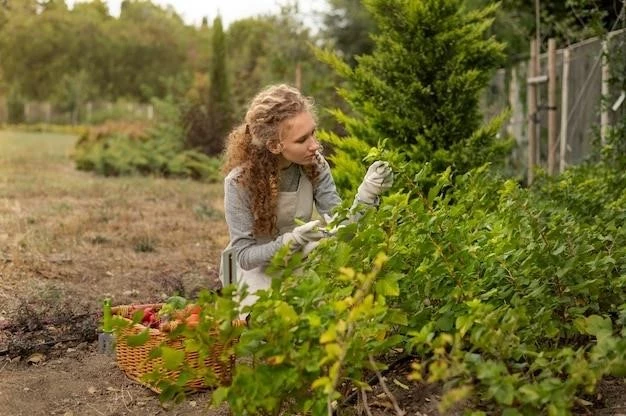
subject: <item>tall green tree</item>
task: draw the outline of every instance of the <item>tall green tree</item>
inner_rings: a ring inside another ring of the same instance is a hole
[[[327,40],[332,42],[335,49],[348,62],[352,65],[356,62],[355,57],[359,55],[370,53],[374,45],[371,36],[375,33],[376,29],[375,23],[367,10],[361,0],[327,0],[329,7],[328,11],[323,13],[322,18],[323,23],[322,36]]]
[[[226,57],[227,55],[225,34],[223,30],[221,17],[218,16],[214,19],[212,31],[212,63],[210,71],[210,77],[209,96],[213,123],[212,130],[212,139],[206,153],[213,155],[220,154],[223,148],[226,136],[232,127],[233,121],[233,112],[230,94],[229,80],[226,63]]]
[[[547,48],[547,38],[556,38],[559,44],[565,46],[601,34],[614,28],[619,28],[619,16],[624,3],[620,0],[540,0],[539,5],[539,25],[542,48]],[[506,44],[506,51],[509,61],[515,61],[527,58],[529,47],[529,40],[536,35],[537,19],[534,1],[514,0],[501,0],[499,8],[495,16],[495,22],[488,32]],[[466,0],[465,4],[470,8],[482,8],[493,2],[489,0]]]
[[[493,72],[503,61],[503,45],[485,34],[493,20],[496,6],[471,11],[462,6],[462,0],[367,0],[365,4],[378,25],[379,33],[375,35],[373,53],[358,58],[356,67],[352,68],[333,53],[320,53],[321,58],[331,64],[346,81],[346,86],[339,91],[353,112],[352,116],[338,110],[334,113],[344,125],[351,138],[346,140],[329,133],[323,137],[341,151],[332,159],[343,167],[346,181],[358,178],[361,164],[358,160],[366,155],[368,149],[385,138],[390,148],[400,148],[407,157],[416,162],[430,163],[435,171],[443,171],[449,167],[461,172],[503,157],[510,147],[509,141],[496,141],[498,119],[483,127],[479,107],[479,94],[487,84]]]
[[[78,59],[69,52],[78,38],[72,31],[73,23],[68,12],[62,9],[52,9],[40,14],[31,13],[31,8],[16,8],[9,11],[9,17],[0,34],[0,53],[2,57],[0,64],[7,82],[18,86],[25,97],[33,99],[45,99],[51,95],[59,79],[77,63]]]
[[[193,87],[187,95],[187,101],[184,105],[183,114],[183,123],[185,127],[185,141],[188,148],[197,149],[208,155],[217,155],[222,152],[226,136],[232,127],[234,119],[228,82],[228,75],[226,65],[226,42],[221,20],[219,16],[214,19],[212,30],[212,60],[208,79],[202,74],[198,74]]]
[[[314,96],[319,108],[332,108],[339,105],[335,89],[339,80],[329,67],[318,60],[311,45],[316,44],[323,40],[314,35],[304,23],[296,7],[288,5],[282,8],[280,14],[254,17],[234,22],[230,25],[227,33],[228,51],[228,65],[231,75],[231,89],[237,117],[241,119],[250,99],[264,86],[275,83],[285,83],[296,85],[296,69],[300,67],[301,83],[300,87],[305,95]],[[322,110],[319,115],[319,124],[325,128],[334,128],[334,119]]]

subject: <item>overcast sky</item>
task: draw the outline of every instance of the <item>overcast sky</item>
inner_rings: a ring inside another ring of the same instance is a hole
[[[161,5],[171,5],[184,20],[189,24],[199,24],[204,16],[208,17],[209,23],[213,20],[219,11],[225,28],[233,21],[243,18],[266,13],[277,13],[280,9],[280,4],[284,4],[286,0],[152,0],[153,3]],[[325,9],[326,5],[326,0],[304,0],[300,2],[300,13],[308,24],[306,25],[315,26],[315,13]],[[119,15],[121,0],[106,0],[111,14],[115,16]],[[72,7],[75,2],[86,0],[67,0],[68,5]]]

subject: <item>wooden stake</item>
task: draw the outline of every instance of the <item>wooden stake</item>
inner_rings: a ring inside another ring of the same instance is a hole
[[[609,105],[608,101],[609,97],[609,79],[610,75],[608,55],[608,41],[606,38],[602,43],[602,59],[601,82],[601,119],[600,124],[601,144],[603,147],[606,143],[606,139],[610,122],[609,117]]]
[[[567,148],[568,124],[567,125],[569,109],[568,105],[569,85],[570,49],[568,47],[563,50],[563,58],[561,104],[560,142],[560,153],[559,170],[562,174],[566,167],[566,154]]]
[[[527,82],[528,122],[527,134],[528,142],[528,162],[527,181],[529,186],[533,183],[534,177],[534,170],[536,155],[536,119],[538,115],[537,112],[537,83],[533,82]],[[528,78],[531,79],[538,75],[537,65],[538,51],[538,44],[536,39],[532,39],[530,43],[530,60],[528,70]]]
[[[556,159],[555,155],[556,151],[557,133],[556,128],[557,128],[556,99],[556,40],[552,38],[548,40],[548,123],[548,171],[549,175],[554,175],[555,171]]]

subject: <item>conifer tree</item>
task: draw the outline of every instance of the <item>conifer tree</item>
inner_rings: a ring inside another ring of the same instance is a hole
[[[210,77],[210,99],[213,110],[214,130],[215,140],[219,142],[220,152],[225,138],[232,126],[233,118],[226,63],[226,42],[222,24],[221,17],[217,16],[214,21],[212,37],[213,55]]]
[[[214,21],[212,29],[212,60],[208,78],[202,74],[197,74],[193,86],[187,95],[187,101],[182,111],[186,137],[185,140],[187,148],[197,149],[208,155],[219,155],[223,149],[225,138],[232,126],[233,120],[233,112],[228,84],[228,77],[226,65],[226,54],[225,37],[222,26],[221,17],[217,16]]]
[[[510,147],[510,141],[495,140],[499,119],[483,127],[479,106],[479,94],[487,84],[493,72],[503,61],[503,45],[485,35],[492,23],[496,5],[476,10],[465,10],[462,0],[366,0],[365,4],[377,24],[378,32],[373,36],[374,48],[373,53],[358,57],[356,67],[352,68],[333,53],[320,51],[319,56],[336,70],[346,82],[339,92],[353,111],[350,115],[336,109],[333,113],[345,127],[351,139],[340,138],[327,132],[321,137],[339,150],[333,159],[343,169],[336,169],[339,184],[348,186],[349,176],[361,177],[356,173],[362,164],[360,160],[370,148],[386,138],[391,148],[398,150],[412,161],[420,163],[430,162],[435,172],[445,170],[449,165],[457,172],[467,170],[503,156]],[[347,172],[343,178],[341,171]]]

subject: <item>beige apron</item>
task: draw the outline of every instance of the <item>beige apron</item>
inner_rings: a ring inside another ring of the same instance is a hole
[[[297,191],[293,192],[280,192],[277,209],[277,226],[280,235],[293,230],[296,225],[293,219],[298,218],[307,222],[311,220],[313,209],[313,186],[305,173],[301,170]],[[245,298],[240,300],[241,307],[251,305],[257,301],[258,297],[255,293],[260,290],[265,290],[271,287],[271,278],[264,273],[265,266],[261,266],[250,270],[243,270],[238,264],[233,264],[233,259],[232,251],[229,245],[222,256],[222,263],[220,269],[220,277],[223,285],[230,284],[235,284],[241,289],[243,285],[247,285],[248,294]],[[230,281],[225,281],[228,277],[226,272],[232,271],[236,276],[236,282]],[[258,240],[262,244],[270,241],[270,239]],[[236,267],[236,271],[232,270],[233,265]],[[231,265],[229,268],[229,261]]]

